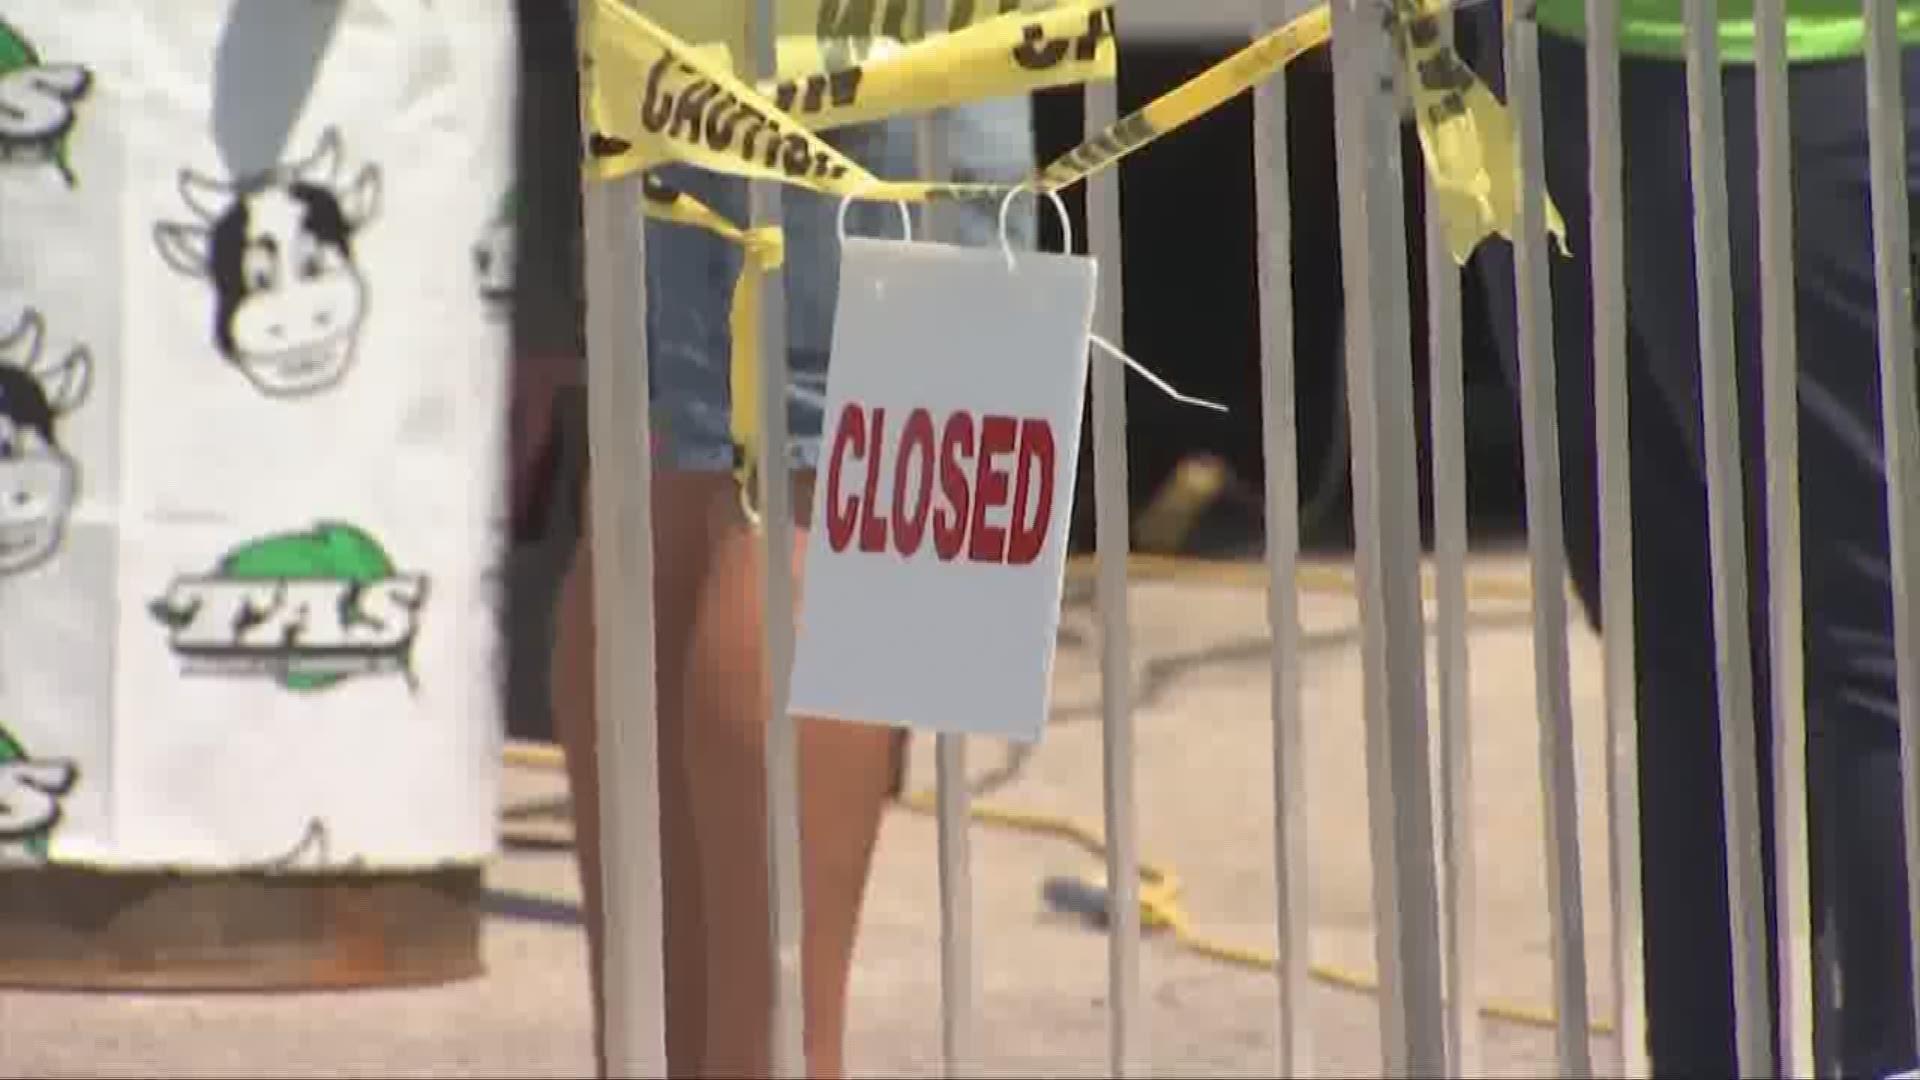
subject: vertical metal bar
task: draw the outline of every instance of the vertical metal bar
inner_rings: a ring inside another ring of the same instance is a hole
[[[1685,0],[1684,9],[1691,170],[1711,568],[1726,830],[1737,1058],[1742,1076],[1771,1075],[1773,1064],[1758,806],[1755,716],[1751,666],[1746,537],[1725,173],[1724,107],[1717,33],[1717,0]]]
[[[974,1033],[977,987],[970,844],[971,797],[967,784],[965,736],[943,733],[936,736],[937,832],[941,916],[942,1052],[945,1074],[950,1077],[970,1076],[975,1068]],[[946,180],[951,172],[948,148],[948,117],[943,109],[925,113],[917,122],[916,157],[918,176],[927,181]],[[948,0],[922,0],[920,34],[924,38],[944,31],[948,17]],[[941,242],[948,237],[945,207],[933,203],[923,207],[923,236]]]
[[[1786,9],[1784,0],[1754,0],[1763,391],[1771,689],[1778,967],[1779,1039],[1775,1048],[1787,1076],[1814,1076],[1812,922],[1810,887],[1799,482],[1799,452],[1793,215],[1790,167],[1791,138],[1786,51]]]
[[[1128,491],[1124,369],[1115,363],[1092,364],[1097,572],[1096,599],[1102,625],[1101,668],[1107,873],[1111,917],[1109,927],[1110,1071],[1115,1078],[1139,1075],[1145,1070],[1139,964],[1140,927],[1130,623],[1127,591],[1129,552]],[[1123,333],[1123,279],[1119,179],[1120,167],[1101,171],[1089,179],[1086,198],[1089,253],[1101,261],[1095,314],[1099,333],[1118,345]],[[1116,121],[1118,72],[1113,80],[1091,82],[1086,87],[1084,126],[1090,136]],[[1116,34],[1122,4],[1115,2]]]
[[[1397,53],[1379,0],[1332,0],[1336,130],[1353,465],[1368,757],[1369,804],[1384,1075],[1437,1076],[1445,1072],[1445,1055],[1424,662],[1425,629],[1419,575],[1420,548],[1407,291],[1408,277],[1396,83]]]
[[[1548,240],[1544,208],[1545,168],[1538,58],[1538,27],[1530,6],[1508,21],[1505,56],[1508,94],[1518,146],[1519,234],[1514,245],[1516,276],[1523,448],[1532,593],[1536,704],[1542,727],[1539,738],[1558,1057],[1563,1076],[1586,1076],[1592,1073],[1575,749],[1569,671],[1566,576]]]
[[[1894,3],[1883,0],[1865,0],[1867,94],[1878,327],[1886,470],[1889,486],[1890,556],[1896,639],[1895,651],[1902,750],[1903,802],[1908,882],[1920,882],[1920,635],[1915,622],[1913,574],[1920,560],[1920,414],[1915,413],[1913,287],[1901,51]],[[1910,896],[1910,959],[1915,975],[1912,1006],[1920,1018],[1920,888]]]
[[[966,777],[966,744],[963,736],[943,734],[936,737],[938,844],[942,926],[942,1054],[947,1077],[968,1077],[976,1071],[975,1024],[978,985],[973,929],[972,887],[969,824],[972,805]]]
[[[760,412],[761,431],[758,466],[764,548],[763,626],[769,711],[766,743],[768,848],[773,981],[770,1017],[773,1074],[797,1079],[807,1074],[804,1037],[803,910],[797,724],[787,708],[794,647],[794,525],[789,464],[787,321],[783,273],[775,269],[762,280]],[[752,0],[747,31],[751,71],[755,79],[772,79],[776,73],[777,0]],[[750,182],[750,226],[777,226],[781,223],[782,192],[774,181]]]
[[[1600,516],[1602,623],[1611,920],[1613,932],[1612,985],[1622,1077],[1651,1076],[1644,984],[1631,491],[1629,447],[1621,106],[1618,0],[1586,0],[1587,121],[1589,146],[1589,235]]]
[[[1300,634],[1297,586],[1299,514],[1289,160],[1285,72],[1262,81],[1254,90],[1254,141],[1262,370],[1269,625],[1272,636],[1271,699],[1273,729],[1274,805],[1278,1001],[1277,1070],[1282,1077],[1313,1076],[1314,1067],[1306,1016],[1311,960],[1307,798],[1300,676]],[[1255,33],[1266,32],[1287,16],[1285,0],[1260,0]]]
[[[597,627],[595,669],[604,933],[603,950],[604,1010],[602,1018],[609,1069],[618,1076],[665,1077],[664,938],[655,671],[649,379],[646,343],[645,252],[638,177],[584,186],[591,505],[590,543],[595,574],[593,605]]]
[[[1441,766],[1443,939],[1445,960],[1447,1040],[1450,1076],[1472,1077],[1484,1075],[1481,1029],[1473,800],[1472,733],[1466,560],[1468,551],[1467,490],[1460,270],[1452,259],[1432,182],[1428,180],[1424,219],[1430,368],[1430,414],[1436,591],[1438,709]],[[1443,19],[1443,31],[1450,40],[1451,28]]]

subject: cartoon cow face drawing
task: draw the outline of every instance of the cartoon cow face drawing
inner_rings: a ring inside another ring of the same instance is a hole
[[[156,225],[155,236],[161,254],[177,272],[210,280],[215,293],[214,336],[218,350],[264,394],[285,398],[314,394],[336,385],[351,367],[367,307],[367,284],[353,257],[353,238],[378,212],[380,176],[377,166],[365,165],[347,187],[340,186],[340,148],[337,132],[328,128],[314,153],[306,161],[228,185],[183,170],[179,182],[180,194],[199,222]]]
[[[69,142],[77,125],[80,106],[92,87],[93,74],[86,66],[73,63],[50,63],[44,60],[26,36],[0,16],[0,165],[53,165],[70,188],[78,183],[70,159]]]
[[[503,320],[510,316],[514,296],[516,268],[516,228],[510,195],[505,208],[490,223],[472,250],[473,264],[481,299],[492,319]]]
[[[84,401],[91,384],[92,358],[87,348],[75,348],[63,360],[51,363],[43,361],[44,323],[38,312],[29,309],[12,332],[0,340],[0,576],[17,574],[38,566],[59,549],[78,485],[79,467],[58,442],[57,422]]]

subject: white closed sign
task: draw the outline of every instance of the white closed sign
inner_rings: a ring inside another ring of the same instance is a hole
[[[1046,720],[1086,379],[1096,264],[1077,256],[1024,253],[1013,263],[999,250],[853,238],[845,241],[820,473],[816,492],[791,698],[794,713],[1026,741],[1038,740]]]

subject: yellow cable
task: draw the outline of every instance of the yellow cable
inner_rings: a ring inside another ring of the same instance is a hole
[[[504,747],[503,762],[510,767],[540,770],[565,770],[565,756],[563,750],[556,745],[515,740],[509,740]]]
[[[1202,560],[1179,556],[1137,552],[1128,556],[1129,578],[1134,581],[1166,581],[1264,588],[1269,576],[1264,562]],[[1469,571],[1466,576],[1468,600],[1486,603],[1531,604],[1532,588],[1524,575]],[[1344,564],[1306,563],[1296,569],[1296,583],[1302,592],[1312,595],[1352,597],[1356,587],[1354,572]],[[1066,562],[1067,580],[1083,580],[1093,577],[1096,565],[1094,555],[1071,555]],[[1422,593],[1430,600],[1434,595],[1434,575],[1430,566],[1422,569]]]
[[[1229,942],[1200,933],[1179,898],[1179,877],[1169,866],[1141,860],[1139,900],[1142,930],[1168,930],[1178,945],[1194,954],[1238,967],[1269,972],[1279,961],[1274,951]],[[971,819],[984,825],[1072,843],[1094,858],[1105,857],[1106,843],[1100,828],[1064,815],[977,801],[971,803]],[[1129,568],[1134,576],[1231,581],[1264,579],[1265,568],[1256,564],[1204,563],[1170,557],[1134,556]],[[502,757],[508,766],[536,769],[564,769],[564,753],[556,746],[509,740]],[[1481,1004],[1482,1017],[1531,1027],[1554,1028],[1557,1022],[1552,1010],[1496,1001]],[[1523,579],[1505,579],[1489,575],[1469,575],[1469,595],[1479,599],[1528,602],[1531,596]],[[1352,594],[1352,574],[1334,566],[1300,568],[1300,587],[1310,592]],[[1380,988],[1372,975],[1325,964],[1310,965],[1311,976],[1326,985],[1369,994]],[[903,808],[922,815],[937,815],[935,794],[923,791],[904,794],[896,802]],[[1611,1021],[1595,1020],[1589,1030],[1604,1036],[1615,1031]],[[1082,876],[1080,883],[1105,895],[1104,884],[1091,876]],[[1076,560],[1078,571],[1088,570],[1091,560]]]
[[[1170,867],[1141,860],[1139,900],[1142,930],[1169,930],[1177,944],[1191,953],[1238,967],[1270,972],[1279,962],[1273,951],[1233,943],[1198,932],[1179,898],[1179,879]],[[1067,840],[1096,857],[1104,857],[1107,848],[1099,829],[1067,816],[978,802],[972,804],[972,819],[981,823],[1031,835]],[[1526,1026],[1551,1029],[1557,1025],[1553,1011],[1507,1002],[1484,1002],[1479,1011],[1483,1017]],[[1312,964],[1309,972],[1315,980],[1343,989],[1367,993],[1378,991],[1378,982],[1370,975],[1326,964]],[[938,813],[934,793],[922,791],[903,795],[898,801],[903,808],[928,816]],[[1589,1027],[1594,1034],[1607,1035],[1615,1031],[1611,1022],[1597,1019]],[[1104,893],[1104,887],[1095,878],[1081,877],[1081,883]]]

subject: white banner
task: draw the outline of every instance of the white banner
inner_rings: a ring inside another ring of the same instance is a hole
[[[500,304],[503,214],[511,204],[517,65],[511,0],[343,0],[322,4],[219,0],[8,0],[0,14],[0,859],[182,869],[412,867],[485,859],[495,846],[500,716],[496,567],[503,558],[506,324]]]

